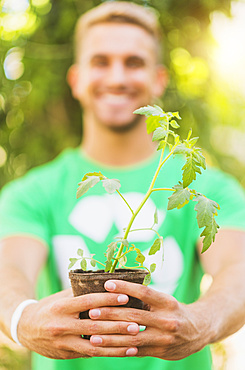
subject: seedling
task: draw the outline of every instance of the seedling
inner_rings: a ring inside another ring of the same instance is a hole
[[[148,271],[143,284],[148,285],[151,280],[151,273],[153,273],[156,267],[155,263],[151,264],[149,270],[144,264],[145,258],[140,249],[129,243],[128,238],[129,233],[133,231],[132,226],[135,219],[152,193],[158,191],[166,191],[172,193],[168,199],[167,211],[175,208],[179,209],[185,206],[191,200],[196,202],[194,209],[197,213],[197,219],[198,227],[203,229],[200,236],[203,237],[203,244],[202,253],[208,249],[214,240],[219,227],[215,220],[219,206],[215,201],[209,199],[204,195],[188,187],[196,177],[197,173],[201,175],[201,169],[206,170],[205,159],[201,152],[201,148],[195,147],[198,137],[191,137],[192,131],[190,130],[186,139],[182,140],[172,129],[178,129],[179,125],[176,120],[181,119],[178,112],[164,112],[159,106],[155,105],[138,108],[134,113],[146,116],[147,133],[152,135],[152,141],[157,142],[158,144],[157,150],[161,151],[159,163],[150,185],[142,201],[134,211],[130,205],[119,190],[121,186],[119,179],[109,179],[100,172],[86,173],[79,184],[77,191],[77,198],[79,198],[98,183],[101,182],[107,193],[112,194],[117,192],[131,212],[131,217],[127,226],[124,230],[124,235],[111,242],[106,248],[105,254],[105,262],[101,262],[96,260],[93,255],[85,257],[82,249],[77,249],[78,258],[70,258],[69,269],[79,260],[82,271],[87,269],[87,260],[90,259],[91,266],[95,267],[96,263],[102,265],[105,271],[114,272],[117,266],[121,268],[134,269],[145,269]],[[181,155],[185,157],[186,161],[182,169],[182,180],[180,181],[171,188],[155,188],[155,183],[159,173],[170,158],[176,155]],[[163,247],[163,239],[154,228],[158,221],[157,211],[155,211],[154,218],[154,225],[150,228],[143,228],[139,230],[151,230],[155,232],[157,236],[149,251],[148,255],[153,255]],[[136,252],[135,266],[127,266],[127,255],[132,252]]]

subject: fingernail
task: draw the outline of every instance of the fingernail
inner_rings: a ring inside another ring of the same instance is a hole
[[[110,281],[106,281],[105,286],[106,289],[111,290],[115,290],[116,288],[116,284]]]
[[[126,295],[120,295],[117,297],[117,301],[120,303],[127,303],[128,301],[128,296]]]
[[[102,342],[102,338],[97,336],[92,336],[90,339],[90,341],[94,344],[101,344]]]
[[[138,333],[139,329],[139,328],[137,324],[130,324],[129,326],[128,324],[127,330],[128,332],[133,334]]]
[[[98,309],[91,309],[89,312],[89,316],[92,318],[97,318],[101,315],[101,311]]]
[[[126,351],[126,355],[129,356],[135,356],[137,353],[137,348],[130,348]]]

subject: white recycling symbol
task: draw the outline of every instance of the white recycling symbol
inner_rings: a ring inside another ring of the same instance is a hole
[[[94,195],[81,198],[72,211],[69,217],[70,224],[83,235],[98,243],[103,243],[112,227],[114,223],[119,231],[119,236],[123,235],[123,229],[127,226],[131,213],[121,198],[116,195],[105,194],[101,196]],[[152,277],[154,289],[170,294],[174,292],[184,268],[183,255],[176,241],[173,237],[169,237],[164,240],[164,261],[161,267],[161,263],[157,263],[157,267]],[[63,271],[67,271],[67,264],[71,256],[76,256],[76,252],[78,248],[82,248],[87,256],[91,253],[83,240],[82,236],[64,235],[58,235],[53,240],[59,273],[64,289],[70,285],[67,276]],[[151,227],[153,223],[153,217],[156,207],[153,200],[149,199],[136,219],[133,225],[133,229]],[[130,233],[129,241],[134,242],[150,242],[153,238],[155,234],[151,231],[138,231]],[[143,198],[143,194],[134,192],[123,194],[133,209],[135,209]],[[153,256],[147,256],[146,266],[148,266],[154,261],[162,261],[161,250]],[[157,230],[163,223],[165,216],[163,210],[158,210],[158,215],[159,223],[153,227]],[[148,255],[148,249],[142,253]],[[74,267],[79,269],[79,266]]]

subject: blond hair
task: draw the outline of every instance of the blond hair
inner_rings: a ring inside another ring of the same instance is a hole
[[[161,60],[161,30],[156,11],[152,8],[141,6],[131,2],[123,1],[108,1],[84,13],[77,21],[75,32],[75,43],[74,47],[75,51],[75,58],[77,61],[80,52],[82,41],[87,30],[92,26],[97,24],[110,22],[117,23],[127,23],[137,25],[142,28],[150,34],[155,42],[156,48],[157,59]]]

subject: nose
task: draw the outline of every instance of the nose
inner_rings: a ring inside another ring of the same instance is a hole
[[[116,60],[110,64],[110,68],[108,70],[107,81],[109,86],[124,86],[126,83],[127,78],[126,75],[126,70],[124,65],[122,61]]]

